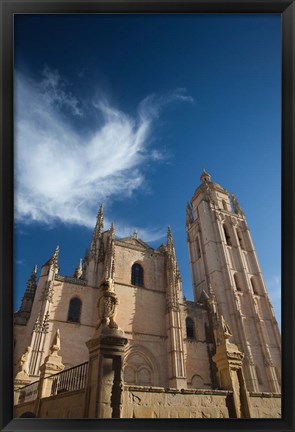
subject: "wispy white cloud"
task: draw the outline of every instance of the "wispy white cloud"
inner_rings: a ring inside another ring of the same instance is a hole
[[[39,83],[39,93],[42,98],[45,105],[52,106],[56,108],[64,108],[68,110],[74,115],[82,116],[82,112],[79,107],[79,103],[72,93],[66,89],[67,82],[62,78],[57,70],[53,70],[46,66],[42,72],[42,79]]]
[[[150,145],[155,120],[166,105],[175,101],[192,102],[192,98],[186,95],[182,88],[163,96],[150,95],[140,103],[137,116],[132,117],[110,105],[105,98],[98,98],[93,101],[93,109],[97,111],[103,119],[90,136],[77,132],[70,121],[76,116],[84,118],[78,99],[67,90],[67,83],[61,77],[58,71],[53,71],[46,67],[41,80],[36,81],[20,73],[16,73],[15,91],[15,141],[16,219],[27,224],[33,221],[51,224],[57,221],[69,224],[77,224],[93,228],[98,203],[118,198],[131,197],[134,192],[145,185],[145,175],[142,167],[146,161],[158,161],[166,157],[159,150]],[[162,232],[145,229],[141,230],[147,242],[162,236]],[[120,231],[121,227],[116,234],[121,235]]]

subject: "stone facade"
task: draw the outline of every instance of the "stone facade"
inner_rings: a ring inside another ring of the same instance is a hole
[[[78,412],[82,418],[143,417],[267,417],[271,411],[279,418],[280,370],[280,336],[245,218],[236,198],[211,180],[210,175],[203,170],[200,184],[187,208],[187,234],[195,300],[191,302],[184,299],[172,234],[168,227],[167,242],[154,249],[138,238],[137,232],[128,238],[116,239],[114,225],[104,231],[103,208],[99,210],[90,249],[71,277],[60,275],[58,265],[59,247],[43,266],[37,283],[37,267],[32,271],[20,309],[15,315],[15,389],[17,393],[28,384],[38,381],[37,402],[34,406],[39,417],[58,417],[75,418],[73,406],[80,401],[84,408]],[[88,373],[84,389],[75,390],[72,400],[69,393],[53,395],[51,375],[88,362]],[[16,413],[20,414],[20,408],[29,402],[17,404]],[[59,398],[63,411],[54,405]]]

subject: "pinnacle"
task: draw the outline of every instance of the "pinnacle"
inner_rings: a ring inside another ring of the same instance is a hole
[[[203,182],[211,181],[211,176],[205,169],[204,167],[200,177],[200,180]]]
[[[51,257],[48,260],[42,267],[47,266],[49,266],[53,264],[57,264],[58,257],[59,251],[59,246],[57,245],[55,250]]]
[[[98,211],[96,223],[93,234],[93,242],[95,243],[97,238],[100,237],[103,231],[104,223],[103,205],[101,204]]]
[[[168,248],[169,246],[173,248],[174,244],[173,243],[173,238],[170,226],[168,226],[167,233],[167,244]]]

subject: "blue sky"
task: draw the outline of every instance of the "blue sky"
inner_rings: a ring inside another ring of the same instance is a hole
[[[28,278],[35,264],[40,268],[59,244],[60,248],[60,273],[70,276],[90,243],[98,207],[102,202],[105,208],[106,230],[113,221],[118,238],[129,235],[137,228],[139,237],[155,248],[165,241],[167,226],[171,225],[186,298],[192,299],[191,279],[185,233],[185,209],[199,183],[199,179],[203,166],[212,175],[212,179],[236,195],[245,213],[276,316],[280,322],[281,261],[280,213],[281,199],[281,80],[280,15],[16,15],[15,21],[15,309],[19,306]]]

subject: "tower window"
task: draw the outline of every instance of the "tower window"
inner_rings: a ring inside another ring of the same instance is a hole
[[[133,264],[131,272],[131,284],[141,287],[143,286],[143,269],[141,265],[137,263],[136,263],[134,264]]]
[[[239,242],[240,247],[244,250],[245,250],[245,245],[243,236],[241,231],[239,230],[237,230],[237,235]]]
[[[229,234],[228,227],[227,229],[226,225],[223,225],[224,233],[227,246],[228,245],[232,245],[231,240],[231,238]]]
[[[237,291],[242,291],[238,275],[236,272],[233,276],[234,276],[235,288],[236,286]]]
[[[80,299],[76,297],[75,297],[70,300],[70,301],[68,313],[68,317],[67,321],[78,323],[80,322],[81,309],[82,303]]]
[[[227,211],[227,205],[225,200],[222,200],[223,209]]]
[[[257,285],[257,283],[254,277],[250,277],[252,278],[250,279],[252,287],[254,294],[259,295],[259,291]]]
[[[198,236],[196,240],[197,250],[197,258],[198,260],[201,256],[201,250],[200,245],[199,238]]]
[[[186,330],[187,338],[192,339],[195,337],[194,327],[194,323],[192,319],[189,317],[187,317],[186,320]]]
[[[259,385],[263,385],[263,381],[260,368],[256,365],[255,367],[257,379]]]

